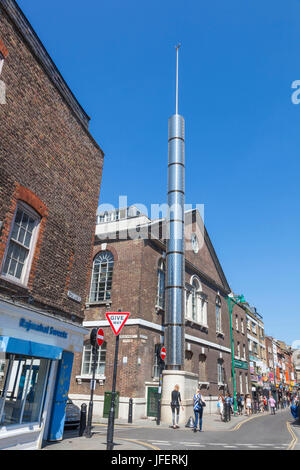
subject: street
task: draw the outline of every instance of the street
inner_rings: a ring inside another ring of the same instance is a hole
[[[295,438],[296,427],[293,428],[294,424],[289,410],[277,412],[275,416],[269,414],[261,415],[255,415],[249,419],[245,416],[238,421],[232,420],[232,426],[225,430],[216,425],[217,430],[205,430],[205,418],[204,422],[204,433],[194,433],[192,429],[181,428],[177,430],[151,426],[123,426],[117,425],[115,428],[114,441],[116,445],[114,450],[131,450],[133,443],[145,448],[159,451],[194,450],[284,450],[298,448],[298,438]],[[46,450],[68,450],[75,449],[79,450],[92,449],[105,450],[107,426],[103,425],[97,425],[93,428],[94,434],[93,440],[75,437],[77,432],[66,431],[64,441],[47,447]]]

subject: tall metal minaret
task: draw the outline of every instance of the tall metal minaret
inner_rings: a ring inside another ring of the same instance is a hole
[[[183,117],[178,114],[179,55],[180,44],[176,46],[177,58],[176,81],[176,112],[169,120],[169,150],[168,173],[168,204],[167,225],[168,229],[167,252],[166,306],[165,329],[165,341],[167,352],[166,364],[168,370],[180,370],[184,364],[184,296],[185,282],[184,278],[185,266],[184,243],[184,214],[185,192],[185,122]]]

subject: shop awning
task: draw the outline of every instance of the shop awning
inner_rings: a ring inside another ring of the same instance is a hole
[[[51,359],[56,360],[60,360],[62,356],[63,349],[55,346],[40,343],[36,343],[29,341],[21,340],[16,338],[4,336],[0,336],[0,352],[15,354],[26,356],[34,357]]]

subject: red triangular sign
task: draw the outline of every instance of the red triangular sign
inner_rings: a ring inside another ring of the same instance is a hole
[[[123,328],[128,319],[130,315],[130,313],[106,313],[106,316],[115,335],[118,336]]]

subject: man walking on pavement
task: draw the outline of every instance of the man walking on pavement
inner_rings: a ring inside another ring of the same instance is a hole
[[[274,414],[275,416],[275,412],[276,402],[275,400],[272,395],[269,399],[269,405],[271,410],[271,414]]]

